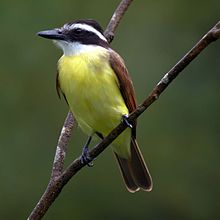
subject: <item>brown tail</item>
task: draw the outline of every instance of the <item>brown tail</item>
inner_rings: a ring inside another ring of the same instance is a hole
[[[142,155],[135,139],[133,137],[131,140],[131,158],[129,159],[125,159],[119,156],[115,153],[121,172],[122,175],[126,186],[128,190],[129,191],[133,193],[141,189],[145,191],[151,191],[153,185],[151,177]]]

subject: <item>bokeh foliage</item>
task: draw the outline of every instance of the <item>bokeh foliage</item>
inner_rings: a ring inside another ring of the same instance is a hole
[[[125,189],[110,149],[106,151],[97,159],[93,168],[85,168],[66,186],[62,193],[46,215],[44,219],[76,219],[81,220],[98,219],[152,219],[190,219],[196,220],[211,219],[219,219],[220,152],[219,144],[220,118],[220,91],[219,87],[220,75],[220,41],[207,48],[184,72],[160,98],[139,120],[138,133],[138,140],[150,168],[154,182],[154,190],[150,193],[129,194]],[[0,41],[1,84],[0,89],[0,143],[1,147],[0,162],[1,169],[0,176],[0,219],[25,219],[43,192],[48,181],[58,136],[68,109],[64,101],[57,98],[55,90],[56,63],[61,53],[51,42],[39,38],[34,34],[38,31],[59,26],[68,21],[79,18],[95,18],[105,27],[119,1],[87,0],[65,0],[11,1],[1,0],[0,5],[1,34]],[[173,1],[139,1],[135,0],[118,28],[112,47],[123,56],[134,82],[139,103],[145,97],[168,69],[213,25],[219,20],[220,0],[201,1],[197,0]],[[67,163],[80,154],[81,147],[87,138],[76,128],[69,147]]]

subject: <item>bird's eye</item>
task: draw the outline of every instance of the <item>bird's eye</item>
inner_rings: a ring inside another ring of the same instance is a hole
[[[57,29],[58,34],[62,34],[62,31],[59,29]]]
[[[78,28],[76,28],[74,32],[77,34],[80,34],[82,31],[82,29]]]

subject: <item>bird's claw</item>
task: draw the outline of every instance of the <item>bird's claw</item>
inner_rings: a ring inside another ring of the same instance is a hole
[[[130,128],[133,128],[133,126],[129,123],[127,119],[128,119],[128,115],[127,114],[123,114],[125,115],[122,115],[122,120],[125,125]]]
[[[81,163],[86,165],[90,167],[91,167],[95,164],[93,164],[93,160],[89,155],[89,150],[88,146],[85,146],[83,149],[80,159]]]

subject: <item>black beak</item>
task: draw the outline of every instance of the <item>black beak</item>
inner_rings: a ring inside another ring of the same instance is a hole
[[[45,38],[55,40],[65,40],[65,36],[62,32],[62,31],[58,29],[55,29],[51,30],[47,30],[38,32],[37,35],[42,37]]]

